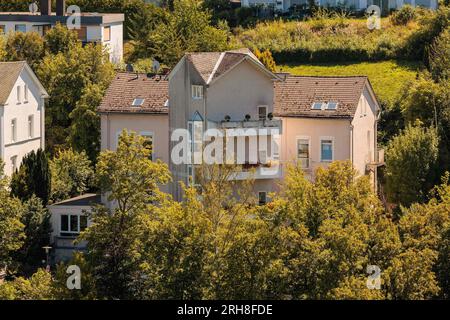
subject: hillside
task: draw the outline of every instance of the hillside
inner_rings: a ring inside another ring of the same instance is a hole
[[[349,63],[307,64],[294,64],[278,65],[279,71],[288,72],[294,75],[325,76],[340,76],[363,75],[367,75],[380,101],[386,101],[390,106],[398,97],[407,83],[415,80],[417,73],[424,67],[421,63],[410,61],[405,61],[387,60],[389,61]]]

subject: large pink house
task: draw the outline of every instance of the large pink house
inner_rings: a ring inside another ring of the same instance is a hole
[[[107,91],[98,111],[101,117],[101,148],[112,150],[117,148],[119,136],[123,129],[133,131],[147,138],[152,145],[152,157],[168,163],[173,176],[173,184],[161,187],[163,191],[170,193],[177,199],[182,200],[182,192],[178,182],[195,183],[196,165],[191,163],[175,163],[172,153],[178,142],[170,139],[177,130],[184,129],[193,137],[208,130],[213,129],[223,132],[233,129],[276,130],[280,133],[276,136],[269,135],[267,140],[277,140],[278,147],[267,152],[254,151],[248,137],[243,138],[244,163],[254,163],[255,171],[244,171],[233,177],[237,179],[255,178],[254,193],[263,204],[269,192],[276,190],[279,180],[284,178],[287,164],[299,163],[312,180],[316,168],[323,167],[336,160],[350,160],[357,171],[362,175],[369,174],[376,189],[376,169],[383,161],[377,146],[377,121],[380,108],[369,80],[366,76],[342,77],[306,77],[272,72],[266,69],[248,49],[233,51],[186,54],[168,75],[151,75],[128,72],[118,72]],[[70,221],[82,221],[87,200],[101,201],[97,195],[87,195],[85,199],[74,199],[74,205],[70,200],[50,207],[54,229],[54,237],[67,248],[66,238],[73,239],[81,230],[75,229],[68,235],[66,219],[70,214]],[[267,166],[263,161],[268,155],[277,165],[277,170],[268,175],[264,171]],[[190,144],[194,156],[198,146],[194,139]],[[88,225],[87,221],[76,226]]]

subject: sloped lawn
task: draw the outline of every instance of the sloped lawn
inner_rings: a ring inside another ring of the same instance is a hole
[[[400,61],[388,60],[390,61],[349,63],[337,64],[305,64],[297,65],[291,64],[278,66],[279,70],[285,72],[289,72],[294,75],[323,76],[340,76],[363,75],[367,75],[379,99],[391,103],[400,95],[405,85],[409,82],[415,80],[417,71],[424,67],[420,62],[406,61]]]

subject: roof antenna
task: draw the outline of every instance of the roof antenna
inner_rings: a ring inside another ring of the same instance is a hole
[[[135,79],[132,80],[134,80],[138,79],[139,75],[138,77],[138,72],[134,70],[134,68],[132,64],[130,63],[126,65],[126,71],[130,73],[135,72],[136,74],[136,75]]]

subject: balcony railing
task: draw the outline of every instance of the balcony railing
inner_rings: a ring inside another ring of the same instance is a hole
[[[221,123],[221,127],[224,128],[281,128],[282,122],[281,120],[277,119],[271,119],[273,120],[265,119],[267,120],[263,120],[235,121],[222,121]]]

